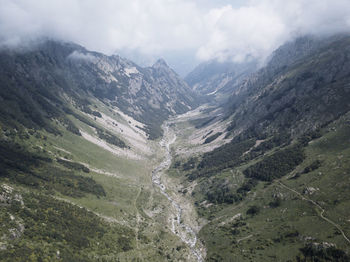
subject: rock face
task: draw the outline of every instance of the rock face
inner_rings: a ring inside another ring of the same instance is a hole
[[[161,134],[160,123],[170,115],[178,113],[183,113],[197,105],[195,94],[183,80],[161,59],[151,67],[142,68],[130,61],[115,55],[107,56],[100,53],[89,51],[82,47],[71,43],[64,43],[52,41],[45,41],[24,50],[1,50],[0,55],[0,77],[3,84],[0,93],[0,100],[6,100],[6,103],[13,103],[19,112],[13,112],[9,104],[3,106],[0,110],[3,112],[7,110],[14,115],[35,113],[42,117],[30,117],[34,123],[56,115],[59,105],[63,108],[64,100],[72,100],[78,104],[92,96],[96,97],[105,103],[111,104],[120,108],[123,112],[132,116],[136,119],[147,124],[147,130],[151,138],[156,138]],[[47,109],[50,105],[56,107],[48,111]],[[22,104],[28,105],[25,109]]]

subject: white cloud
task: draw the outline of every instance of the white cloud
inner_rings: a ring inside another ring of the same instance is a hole
[[[271,52],[288,39],[305,34],[326,34],[350,31],[349,18],[350,20],[350,1],[346,0],[292,0],[288,1],[270,0],[251,0],[247,6],[237,8],[233,8],[229,5],[224,7],[211,10],[206,16],[207,26],[209,29],[209,40],[198,49],[197,56],[203,60],[214,58],[221,60],[229,58],[239,62],[249,57],[253,57],[264,60]]]
[[[97,57],[96,57],[93,55],[89,53],[85,54],[77,51],[73,51],[67,58],[73,60],[82,60],[88,62],[92,62],[92,63],[97,61]]]
[[[196,50],[198,58],[204,60],[215,58],[223,60],[229,58],[240,61],[248,57],[264,58],[274,49],[288,39],[296,35],[309,33],[321,34],[344,31],[348,31],[350,27],[350,0],[250,0],[245,1],[239,0],[202,1],[198,0],[49,0],[0,0],[0,44],[16,44],[24,40],[44,36],[76,42],[90,49],[110,54],[116,50],[134,50],[142,54],[157,56],[167,53],[192,50]]]
[[[243,7],[235,9],[230,6],[226,6],[222,8],[212,10],[206,17],[207,26],[210,30],[209,35],[209,41],[200,47],[197,53],[198,57],[205,60],[215,57],[221,60],[231,57],[234,61],[239,62],[245,60],[247,56],[258,57],[263,57],[274,49],[281,41],[285,36],[286,29],[279,16],[264,6]]]

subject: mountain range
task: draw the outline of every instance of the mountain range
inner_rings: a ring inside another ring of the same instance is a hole
[[[152,67],[142,67],[117,55],[108,56],[72,43],[44,40],[19,48],[1,48],[0,53],[0,188],[1,220],[0,261],[132,261],[349,261],[350,226],[349,222],[350,118],[350,36],[343,34],[325,37],[303,36],[280,46],[262,66],[254,58],[242,63],[210,61],[200,65],[182,80],[161,58]],[[159,172],[163,172],[159,183],[153,176]]]

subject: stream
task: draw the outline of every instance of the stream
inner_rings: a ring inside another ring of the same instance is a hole
[[[163,161],[152,171],[152,181],[155,186],[159,188],[161,192],[169,201],[174,209],[174,213],[171,217],[171,231],[181,239],[190,249],[192,253],[197,259],[198,262],[203,262],[203,259],[200,250],[196,248],[197,236],[195,232],[189,225],[185,224],[182,220],[182,216],[183,210],[179,204],[167,193],[167,189],[165,185],[161,182],[161,177],[164,173],[171,165],[172,158],[170,150],[170,146],[174,143],[176,139],[176,135],[172,132],[170,132],[169,123],[168,121],[163,124],[164,136],[160,142],[160,146],[165,149],[165,157]]]

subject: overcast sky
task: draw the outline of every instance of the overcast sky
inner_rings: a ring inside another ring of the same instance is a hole
[[[323,34],[350,30],[350,0],[127,0],[0,0],[0,44],[16,44],[26,39],[45,36],[78,43],[92,50],[99,51],[109,54],[119,51],[134,56],[138,56],[146,59],[156,57],[172,57],[181,58],[181,54],[188,59],[203,61],[215,58],[223,60],[228,59],[236,61],[243,61],[247,55],[263,59],[285,41],[301,34]]]

